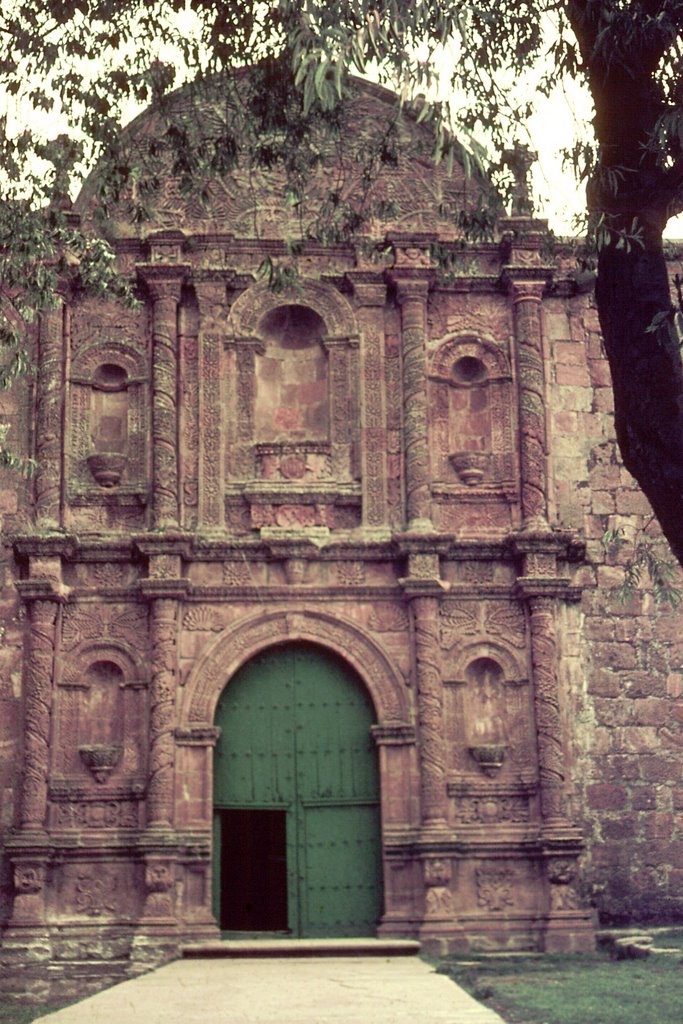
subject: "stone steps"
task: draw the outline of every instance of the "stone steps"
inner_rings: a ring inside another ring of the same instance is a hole
[[[414,956],[420,952],[420,943],[414,940],[369,938],[310,939],[282,938],[232,939],[204,941],[181,946],[181,955],[185,958],[253,958],[311,957],[381,957]]]

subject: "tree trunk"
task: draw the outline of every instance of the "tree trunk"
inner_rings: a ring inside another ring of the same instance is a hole
[[[670,289],[660,233],[658,238],[646,240],[645,247],[635,243],[627,250],[612,243],[600,251],[596,292],[598,310],[613,381],[617,438],[625,465],[638,482],[649,500],[676,557],[683,565],[683,374],[680,345],[673,323]],[[670,314],[655,330],[649,330],[657,314]]]

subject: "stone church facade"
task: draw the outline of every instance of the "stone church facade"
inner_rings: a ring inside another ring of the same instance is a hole
[[[442,208],[467,198],[463,176],[405,159],[375,186],[403,212],[373,228],[386,243],[378,260],[360,246],[308,244],[293,289],[279,292],[257,278],[263,258],[283,256],[287,225],[265,173],[253,193],[237,175],[201,209],[182,197],[169,174],[144,231],[120,214],[110,232],[121,269],[138,287],[138,307],[86,296],[65,282],[58,307],[43,317],[35,337],[37,375],[25,394],[6,397],[3,413],[37,463],[36,477],[24,486],[6,476],[1,494],[5,525],[0,771],[2,790],[1,958],[10,991],[58,995],[115,980],[176,955],[181,944],[236,931],[419,937],[428,949],[591,949],[595,920],[675,919],[683,910],[681,645],[674,614],[656,610],[647,587],[621,606],[609,590],[623,580],[626,552],[600,544],[605,530],[621,528],[628,540],[647,518],[647,506],[615,457],[608,372],[590,299],[578,289],[568,256],[545,252],[543,224],[522,213],[500,222],[498,240],[463,249]],[[371,132],[387,95],[368,85],[356,99],[357,122]],[[72,214],[93,227],[94,187],[89,183]],[[250,864],[272,879],[266,906],[250,888]],[[451,273],[438,273],[434,244],[452,251]],[[154,132],[154,114],[146,114],[131,132]]]

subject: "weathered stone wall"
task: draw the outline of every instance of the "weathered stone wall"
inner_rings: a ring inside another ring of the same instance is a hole
[[[5,836],[15,822],[20,756],[22,681],[22,659],[24,643],[23,614],[14,584],[19,574],[11,544],[7,542],[8,535],[24,522],[27,511],[31,482],[12,469],[0,470],[0,531],[4,541],[0,555],[0,929],[9,916],[13,892],[11,866],[3,854]],[[29,384],[24,381],[6,392],[0,392],[0,424],[10,424],[6,442],[17,455],[28,455],[28,437]]]
[[[683,630],[680,610],[656,603],[646,571],[637,592],[625,602],[618,592],[639,540],[650,539],[661,558],[671,558],[666,545],[660,541],[647,502],[620,460],[614,437],[612,397],[607,363],[602,352],[597,314],[590,297],[545,301],[545,328],[548,365],[551,461],[557,517],[562,525],[583,531],[586,539],[586,563],[574,570],[574,582],[584,587],[580,604],[565,607],[560,667],[567,700],[569,736],[574,758],[572,785],[575,818],[583,823],[587,844],[584,876],[588,894],[604,923],[671,920],[683,912],[683,788],[681,780],[681,755],[683,748]],[[623,543],[604,544],[606,531],[622,531]]]

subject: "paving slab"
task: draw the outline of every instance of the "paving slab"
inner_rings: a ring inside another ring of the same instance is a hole
[[[296,957],[229,959],[181,959],[136,979],[129,980],[38,1020],[33,1024],[229,1024],[429,1024],[505,1024],[500,1016],[465,993],[460,987],[418,957],[325,957],[321,959]]]

